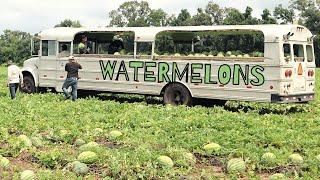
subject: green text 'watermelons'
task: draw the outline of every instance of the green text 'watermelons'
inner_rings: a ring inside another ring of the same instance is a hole
[[[33,171],[29,170],[26,170],[22,172],[20,178],[22,180],[34,180],[35,179],[35,175]]]
[[[174,164],[171,158],[167,156],[160,156],[157,158],[157,162],[163,167],[169,167],[169,168],[173,167]]]
[[[84,163],[89,164],[95,163],[98,159],[98,158],[97,154],[91,151],[84,151],[86,152],[81,152],[83,153],[79,154],[78,159],[79,161]]]
[[[230,160],[229,160],[227,164],[227,169],[229,173],[242,172],[244,172],[246,170],[246,166],[244,161],[242,160],[244,159],[239,158],[235,158]]]

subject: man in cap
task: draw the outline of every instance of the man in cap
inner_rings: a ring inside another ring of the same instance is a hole
[[[62,89],[64,93],[66,99],[70,99],[70,95],[68,91],[68,89],[71,85],[72,90],[71,93],[72,99],[74,102],[77,98],[77,88],[79,76],[78,73],[79,69],[82,69],[82,66],[75,60],[74,56],[69,56],[69,61],[65,66],[65,71],[67,71],[67,77],[62,87]]]
[[[113,38],[113,40],[111,44],[109,46],[108,50],[108,54],[114,54],[115,52],[119,52],[123,49],[124,49],[123,39],[118,35],[115,35]]]
[[[23,85],[23,75],[19,67],[14,64],[11,57],[9,57],[8,64],[8,79],[7,86],[8,86],[10,91],[11,99],[16,99],[16,93],[18,89],[20,83],[22,87]]]

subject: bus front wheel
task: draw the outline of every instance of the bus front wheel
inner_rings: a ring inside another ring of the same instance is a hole
[[[32,77],[28,76],[24,76],[23,79],[23,86],[21,88],[22,91],[26,93],[35,93],[36,91],[35,83]]]
[[[178,105],[182,105],[191,106],[192,104],[192,97],[189,91],[184,85],[176,83],[172,84],[171,84],[165,89],[164,96],[164,104],[168,104],[176,106]]]

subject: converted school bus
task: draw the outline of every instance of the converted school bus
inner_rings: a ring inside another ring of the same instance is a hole
[[[59,92],[66,77],[65,65],[68,61],[68,56],[73,54],[83,68],[79,73],[80,78],[78,86],[80,90],[121,93],[131,93],[149,95],[163,96],[166,104],[178,104],[191,105],[193,97],[199,98],[267,102],[302,102],[314,100],[315,78],[315,65],[313,45],[313,35],[307,28],[297,25],[233,25],[231,26],[147,27],[86,29],[82,28],[55,28],[39,32],[40,46],[38,55],[24,62],[23,70],[25,86],[23,90],[29,93],[33,93],[40,90],[52,89]],[[83,35],[87,36],[90,47],[87,54],[79,54],[78,45]],[[115,41],[121,41],[123,47],[115,52],[110,52],[110,46]]]

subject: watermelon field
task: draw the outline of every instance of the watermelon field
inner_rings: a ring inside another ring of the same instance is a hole
[[[274,104],[260,103],[228,102],[224,105],[215,106],[202,103],[193,107],[175,107],[162,105],[162,99],[157,97],[147,97],[136,95],[125,95],[103,94],[98,96],[81,98],[75,102],[64,100],[62,94],[18,94],[17,100],[11,100],[6,86],[6,68],[1,66],[0,72],[0,180],[21,179],[25,180],[34,179],[42,180],[49,179],[200,179],[320,179],[320,97],[308,104]],[[319,83],[317,83],[317,91],[320,91]]]

